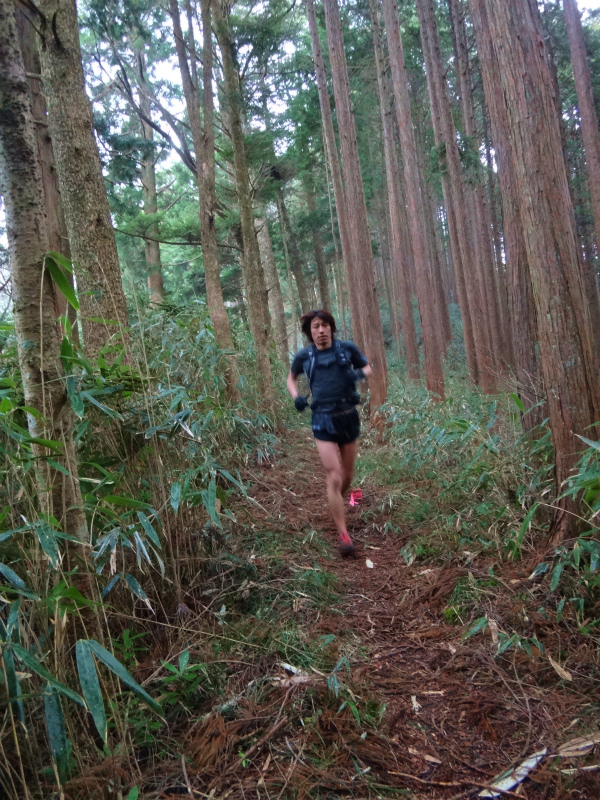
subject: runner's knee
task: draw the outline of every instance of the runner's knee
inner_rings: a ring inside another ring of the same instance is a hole
[[[337,470],[328,470],[327,473],[327,481],[330,487],[336,491],[341,491],[343,481],[341,471]]]

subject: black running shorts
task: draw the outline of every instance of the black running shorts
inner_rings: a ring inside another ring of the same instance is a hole
[[[336,413],[329,415],[329,422],[326,430],[324,426],[319,425],[318,429],[313,428],[313,433],[316,440],[333,442],[339,445],[349,444],[357,439],[360,433],[360,420],[358,411],[354,408],[346,412]]]

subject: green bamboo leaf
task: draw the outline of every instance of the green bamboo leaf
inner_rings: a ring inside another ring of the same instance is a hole
[[[6,565],[0,562],[0,574],[3,574],[6,579],[12,584],[18,588],[23,590],[27,590],[27,587],[24,581],[10,568]]]
[[[32,654],[19,644],[13,642],[10,647],[19,660],[23,662],[27,667],[45,680],[55,689],[78,704],[85,707],[85,704],[81,696],[60,682],[41,664],[37,660]]]
[[[600,451],[600,442],[590,440],[578,434],[576,434],[580,439],[590,447],[596,450]]]
[[[554,591],[557,587],[560,581],[561,576],[564,568],[564,563],[560,562],[553,569],[550,587],[550,591]]]
[[[214,478],[210,482],[207,490],[201,492],[204,506],[209,515],[210,519],[219,527],[222,527],[222,523],[217,510],[216,503],[217,499],[216,490],[216,482]]]
[[[151,608],[150,602],[146,594],[135,577],[130,574],[125,574],[124,577],[125,580],[130,587],[132,591],[138,598],[142,600]]]
[[[35,437],[31,437],[27,436],[25,439],[26,443],[36,444],[47,448],[53,450],[58,453],[63,453],[63,446],[61,442],[42,438]]]
[[[45,262],[45,266],[48,270],[54,282],[67,301],[76,311],[79,310],[79,303],[73,287],[63,271],[61,261],[66,261],[56,253],[52,252],[46,255]]]
[[[70,260],[60,253],[55,251],[50,251],[46,254],[58,263],[60,267],[68,272],[68,273],[73,274],[74,272],[73,264]]]
[[[101,688],[94,659],[87,640],[79,640],[76,644],[76,656],[79,679],[83,696],[94,721],[97,730],[105,744],[107,740],[107,722]]]
[[[172,483],[171,490],[170,503],[173,510],[176,514],[180,505],[182,490],[182,486],[180,482]]]
[[[94,655],[108,667],[113,673],[117,677],[155,712],[162,716],[162,711],[161,707],[135,680],[117,659],[109,652],[94,640],[88,640],[89,646]]]
[[[161,550],[161,546],[159,537],[147,516],[141,511],[137,511],[137,515],[141,523],[146,534],[152,543]]]
[[[15,601],[16,602],[11,603],[6,625],[6,629],[7,641],[12,638],[13,631],[17,629],[19,614],[22,602],[21,598]]]
[[[462,637],[465,641],[474,635],[485,630],[488,624],[488,616],[484,616],[477,619],[469,629],[464,633]]]
[[[4,667],[6,678],[9,696],[13,711],[17,715],[21,722],[25,722],[24,710],[23,703],[21,699],[21,691],[19,681],[16,672],[13,654],[10,649],[5,648],[3,652]]]
[[[113,505],[135,509],[148,509],[153,512],[155,511],[150,504],[127,497],[112,495],[107,495],[103,498],[105,502],[107,502]]]
[[[36,534],[42,549],[49,559],[51,566],[55,569],[59,568],[61,560],[59,548],[54,531],[50,527],[43,519],[35,525]]]
[[[67,779],[68,743],[65,724],[60,699],[56,692],[52,687],[48,686],[44,694],[44,702],[46,726],[51,754],[56,764],[59,780],[61,785],[65,784]]]
[[[509,395],[521,413],[525,413],[525,407],[523,402],[519,396],[515,393],[510,393],[510,395]]]
[[[88,401],[94,405],[104,413],[111,418],[116,418],[123,422],[123,418],[121,414],[105,405],[99,401],[92,395],[90,391],[81,391],[80,396]]]

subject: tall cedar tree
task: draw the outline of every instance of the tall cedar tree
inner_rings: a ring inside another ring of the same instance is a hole
[[[272,411],[274,407],[273,382],[268,353],[270,330],[270,323],[267,292],[254,224],[253,203],[242,121],[242,97],[238,70],[234,62],[228,0],[214,0],[213,8],[217,38],[221,54],[225,87],[225,101],[233,149],[235,181],[240,214],[243,255],[242,260],[250,326],[255,348],[259,381],[263,391],[266,409]]]
[[[47,125],[47,108],[40,76],[41,68],[39,59],[37,25],[33,18],[36,14],[30,9],[26,9],[17,4],[15,12],[21,51],[30,89],[31,101],[44,193],[44,201],[47,220],[47,229],[49,249],[70,259],[71,255],[68,236],[58,184],[52,142]],[[66,315],[70,321],[75,338],[77,334],[76,312],[61,293],[55,293],[56,309],[57,318]],[[73,275],[65,271],[65,277],[73,287]]]
[[[75,0],[40,0],[40,29],[42,36],[40,53],[43,83],[48,107],[48,125],[54,149],[58,178],[80,299],[81,325],[86,354],[93,359],[114,335],[120,335],[123,344],[128,347],[127,306],[122,284],[121,272],[97,144],[94,136],[91,105],[85,91]]]
[[[501,193],[505,258],[507,271],[509,318],[518,395],[523,403],[524,411],[522,422],[524,431],[541,433],[539,426],[546,415],[543,408],[544,389],[538,348],[537,315],[533,296],[524,231],[518,206],[516,186],[517,180],[516,166],[510,145],[508,129],[508,112],[501,85],[498,62],[487,29],[487,14],[481,0],[471,0],[470,5],[473,24],[475,31],[485,93],[492,131],[495,158],[498,165],[498,179]],[[488,163],[492,162],[489,154]]]
[[[265,279],[274,340],[277,354],[282,363],[287,366],[289,362],[289,356],[288,341],[284,306],[279,277],[266,215],[256,220],[256,229],[261,261],[263,267]]]
[[[168,0],[172,19],[176,49],[196,159],[196,176],[199,195],[199,213],[201,228],[201,243],[205,275],[207,303],[217,342],[223,350],[233,351],[233,342],[229,319],[224,303],[218,258],[218,247],[215,223],[216,201],[213,76],[212,71],[212,42],[210,0],[204,0],[202,6],[203,46],[203,79],[202,108],[204,119],[202,125],[200,88],[196,67],[197,57],[191,18],[189,22],[189,44],[185,42],[182,30],[178,0]],[[238,374],[234,355],[228,358],[227,386],[230,396],[234,399],[238,397]]]
[[[155,218],[158,212],[158,203],[155,150],[153,146],[155,129],[145,120],[151,118],[151,96],[146,75],[146,65],[143,50],[137,52],[137,65],[140,90],[139,95],[139,105],[141,110],[140,121],[142,136],[149,146],[142,159],[140,166],[144,214],[150,217],[151,221],[144,231],[145,256],[149,297],[151,303],[161,303],[164,299],[164,288],[159,238],[159,228]]]
[[[453,261],[463,278],[466,296],[464,310],[462,301],[463,320],[469,313],[473,330],[479,382],[485,393],[495,391],[491,337],[486,310],[484,282],[481,263],[477,257],[473,239],[474,227],[469,213],[472,209],[467,202],[467,192],[463,175],[456,130],[452,113],[441,52],[433,0],[417,0],[417,6],[423,50],[427,69],[427,78],[437,144],[440,149],[447,173],[443,182],[446,208],[450,220]]]
[[[352,105],[340,15],[337,0],[324,0],[325,15],[333,84],[344,174],[346,203],[350,225],[350,238],[356,254],[358,288],[361,305],[361,325],[365,341],[365,353],[373,366],[373,374],[369,382],[373,411],[385,402],[387,391],[387,368],[382,326],[376,285],[370,233],[368,222],[364,189],[360,165],[354,115]]]
[[[435,297],[431,269],[431,256],[427,240],[424,219],[425,210],[420,179],[416,144],[398,15],[396,0],[384,0],[384,14],[397,119],[406,184],[406,195],[415,273],[415,287],[418,299],[422,325],[425,356],[425,369],[427,388],[441,399],[445,397],[442,357],[443,346],[436,314]]]
[[[394,133],[393,106],[393,98],[390,93],[390,85],[384,70],[379,14],[376,0],[370,0],[370,7],[380,107],[382,121],[384,156],[386,169],[390,224],[390,244],[391,260],[398,280],[402,319],[402,334],[408,378],[418,382],[420,376],[418,347],[412,305],[412,296],[408,250],[403,244],[408,240],[406,228],[406,211],[404,205],[404,198],[399,197],[400,187],[400,171]]]
[[[509,144],[514,158],[516,177],[515,188],[523,226],[534,299],[536,306],[542,370],[548,397],[550,423],[555,451],[557,490],[570,475],[583,446],[574,435],[594,436],[591,426],[600,416],[600,365],[597,337],[600,331],[594,332],[583,278],[580,251],[576,236],[574,215],[561,142],[560,127],[539,12],[535,0],[505,0],[500,4],[492,0],[472,0],[487,10],[487,22],[478,33],[488,38],[487,48],[495,52],[500,79],[507,106]],[[556,540],[572,528],[573,517],[567,513],[567,503],[563,501],[556,520]]]
[[[366,345],[361,319],[360,300],[357,279],[358,265],[351,238],[349,215],[338,154],[324,63],[313,0],[305,0],[306,10],[310,33],[323,127],[323,135],[327,157],[331,173],[335,200],[345,276],[352,323],[352,332],[354,340],[363,350]],[[343,287],[338,284],[341,303],[343,307]]]
[[[13,3],[3,0],[0,4],[0,183],[4,194],[13,296],[13,310],[25,404],[36,411],[27,415],[30,434],[33,438],[58,442],[61,454],[34,443],[41,511],[56,517],[66,532],[82,540],[87,540],[87,528],[78,477],[78,466],[72,434],[74,417],[66,391],[60,356],[60,343],[55,314],[55,286],[44,262],[48,247],[44,193],[27,78],[18,39]]]
[[[583,137],[590,195],[596,236],[596,254],[600,253],[600,131],[593,99],[591,78],[580,15],[575,0],[564,0],[564,10],[569,41]],[[593,260],[588,258],[587,274],[589,298],[593,324],[596,330],[600,330],[600,299],[594,272],[591,267]]]

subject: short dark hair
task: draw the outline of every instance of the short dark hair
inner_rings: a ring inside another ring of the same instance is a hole
[[[302,331],[311,343],[314,343],[311,333],[311,324],[314,318],[318,318],[330,325],[332,333],[333,335],[336,331],[336,325],[335,320],[331,313],[324,309],[312,310],[302,315],[300,322]]]

